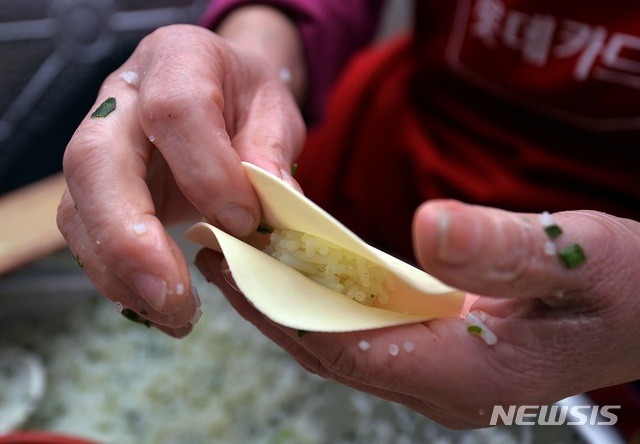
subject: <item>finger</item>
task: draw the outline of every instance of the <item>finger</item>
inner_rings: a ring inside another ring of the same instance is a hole
[[[236,235],[246,235],[259,223],[259,202],[245,176],[237,153],[232,149],[222,112],[225,98],[223,88],[218,79],[225,74],[215,61],[220,58],[210,41],[213,34],[205,30],[188,27],[171,27],[158,30],[143,41],[138,50],[147,69],[145,75],[140,84],[140,120],[145,131],[164,156],[184,194],[194,203],[206,218]],[[147,47],[155,47],[157,41],[163,41],[162,52],[147,50]],[[173,33],[171,38],[166,37],[166,33]]]
[[[149,38],[150,42],[168,32],[181,34],[183,38],[167,39],[162,54],[149,57],[147,74],[141,83],[141,122],[146,133],[152,136],[156,145],[167,161],[181,189],[207,219],[238,236],[245,236],[255,229],[260,219],[259,203],[240,162],[245,159],[280,176],[290,168],[294,139],[291,135],[292,118],[283,118],[281,95],[290,96],[282,85],[276,85],[277,79],[266,82],[260,70],[270,72],[274,70],[254,56],[243,55],[250,59],[240,64],[229,44],[206,30],[189,27],[172,27],[157,32]],[[289,112],[299,113],[292,99],[288,106]],[[299,134],[295,141],[298,146],[302,146],[302,138]],[[240,131],[251,136],[235,135]]]
[[[423,205],[417,212],[414,221],[414,247],[418,258],[425,270],[453,286],[482,295],[526,298],[577,294],[594,285],[602,278],[602,264],[612,264],[610,259],[600,262],[600,258],[612,255],[611,245],[602,245],[598,238],[603,228],[599,217],[594,213],[557,213],[552,220],[562,228],[563,234],[552,240],[545,231],[545,224],[539,214],[521,214],[483,207],[467,205],[453,201],[433,201]],[[558,253],[572,244],[580,245],[587,256],[586,262],[572,268],[563,263]]]
[[[78,264],[100,291],[107,290],[107,296],[114,302],[118,304],[119,310],[130,309],[149,321],[151,325],[174,337],[182,337],[189,333],[196,320],[191,313],[189,307],[179,312],[169,315],[158,312],[143,300],[132,294],[130,287],[117,276],[108,270],[96,255],[94,250],[90,248],[91,242],[87,235],[69,194],[67,189],[64,194],[59,206],[57,219],[60,230],[67,241],[70,249]],[[176,328],[172,327],[174,325],[181,326]],[[199,306],[199,300],[195,302]]]
[[[243,111],[239,116],[235,131],[232,135],[232,143],[242,160],[249,162],[266,170],[280,178],[293,187],[299,189],[299,185],[292,176],[292,166],[304,143],[306,133],[306,129],[298,107],[287,86],[272,68],[265,65],[263,73],[264,79],[258,82],[249,102],[241,104]]]
[[[69,235],[83,232],[86,236],[85,248],[96,254],[88,256],[87,262],[90,267],[93,260],[106,272],[111,273],[128,286],[128,294],[140,297],[152,308],[160,313],[171,315],[190,310],[193,317],[196,304],[191,293],[189,270],[180,250],[156,217],[154,204],[145,180],[153,148],[137,123],[137,90],[114,74],[109,78],[100,92],[96,106],[109,97],[116,97],[116,109],[104,118],[85,118],[69,143],[64,158],[64,169],[72,200],[82,226]],[[101,280],[95,272],[93,276],[104,293],[114,300],[123,289],[112,284],[112,280]]]

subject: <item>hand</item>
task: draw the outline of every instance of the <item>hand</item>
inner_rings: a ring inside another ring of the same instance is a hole
[[[183,336],[191,330],[191,321],[197,311],[197,298],[192,294],[188,266],[180,250],[164,229],[163,224],[202,217],[236,235],[248,234],[255,229],[261,218],[259,203],[245,175],[241,160],[249,161],[293,183],[289,173],[291,164],[303,142],[305,130],[296,102],[274,66],[258,55],[242,48],[205,29],[193,26],[178,25],[160,29],[145,38],[125,64],[105,80],[95,107],[110,97],[116,98],[116,110],[104,118],[85,117],[68,146],[63,161],[68,188],[59,207],[58,224],[70,247],[97,288],[108,297],[137,312],[163,331],[174,336]]]
[[[433,201],[422,206],[416,214],[414,225],[415,250],[425,270],[451,285],[481,295],[472,309],[498,337],[498,342],[490,347],[478,335],[470,333],[463,319],[439,319],[424,323],[377,330],[348,333],[308,333],[300,337],[297,332],[272,323],[253,308],[244,297],[227,284],[229,271],[221,270],[222,256],[209,250],[200,251],[196,262],[203,274],[222,289],[234,307],[265,334],[287,351],[307,370],[360,390],[403,404],[450,428],[474,428],[488,425],[494,405],[549,404],[565,397],[593,389],[634,380],[640,377],[640,337],[637,326],[640,303],[637,297],[640,275],[637,270],[640,253],[640,224],[600,213],[585,211],[557,213],[552,218],[565,231],[555,241],[558,248],[579,242],[588,257],[582,265],[568,270],[556,256],[545,253],[544,245],[548,238],[543,229],[539,215],[514,213],[450,201]],[[361,340],[371,346],[366,350],[360,349]]]

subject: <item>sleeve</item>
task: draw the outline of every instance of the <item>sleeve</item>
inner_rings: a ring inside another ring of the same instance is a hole
[[[284,11],[295,21],[300,31],[305,50],[309,81],[309,87],[305,114],[310,123],[316,122],[322,115],[327,94],[342,67],[352,54],[370,41],[377,27],[380,13],[384,0],[263,0],[259,2],[247,0],[213,0],[202,19],[200,25],[213,29],[233,8],[252,3],[271,5]]]

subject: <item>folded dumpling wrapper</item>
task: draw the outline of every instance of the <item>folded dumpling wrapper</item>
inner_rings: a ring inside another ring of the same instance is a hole
[[[273,228],[293,230],[317,236],[359,255],[385,268],[395,277],[395,288],[389,291],[389,301],[385,304],[375,303],[369,306],[359,303],[312,280],[248,243],[251,241],[238,239],[209,224],[200,221],[185,232],[185,238],[224,254],[237,287],[256,308],[272,320],[284,326],[306,331],[341,332],[372,329],[425,321],[435,318],[461,316],[466,293],[450,287],[424,272],[367,244],[325,211],[275,176],[251,164],[244,163],[246,173],[260,200],[263,213],[263,223]]]

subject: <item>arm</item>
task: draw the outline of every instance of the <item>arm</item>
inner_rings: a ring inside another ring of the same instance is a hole
[[[271,7],[259,5],[251,5],[236,9],[225,15],[223,20],[213,29],[217,34],[234,43],[253,52],[268,61],[283,77],[288,74],[290,78],[282,78],[289,84],[293,94],[299,104],[303,102],[307,87],[307,70],[302,41],[295,24],[284,12]]]

